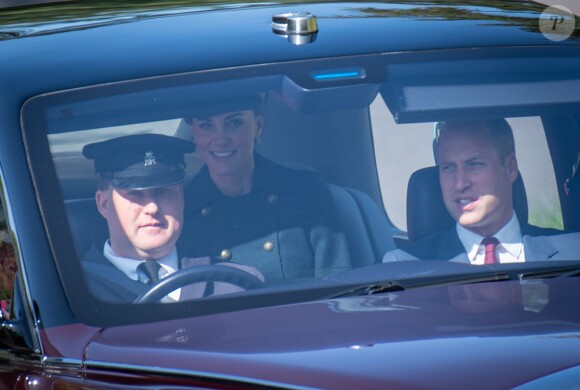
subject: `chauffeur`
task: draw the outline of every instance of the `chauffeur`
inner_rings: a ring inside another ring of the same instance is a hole
[[[110,301],[131,302],[150,288],[149,284],[179,269],[199,265],[210,265],[210,257],[189,258],[179,257],[175,244],[181,232],[184,206],[182,183],[185,168],[184,153],[193,153],[194,145],[188,141],[158,134],[141,134],[125,136],[87,145],[83,149],[84,156],[93,160],[98,178],[98,185],[95,197],[99,213],[107,220],[109,239],[102,243],[95,243],[86,255],[82,262],[89,287],[99,298]],[[173,291],[165,301],[191,299],[209,295],[240,291],[239,287],[220,282],[210,283],[201,282]],[[228,263],[232,267],[241,269],[263,280],[263,276],[251,267]]]
[[[242,98],[209,107],[201,108],[191,122],[193,138],[199,154],[206,164],[185,191],[186,206],[184,231],[178,245],[194,256],[208,255],[221,260],[254,266],[262,272],[267,280],[323,276],[350,268],[350,261],[345,237],[339,228],[334,204],[328,189],[315,172],[295,170],[280,166],[254,152],[254,146],[261,134],[263,125],[260,97]]]

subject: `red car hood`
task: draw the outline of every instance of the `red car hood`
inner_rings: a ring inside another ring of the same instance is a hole
[[[354,297],[250,310],[164,322],[105,329],[90,342],[85,353],[87,364],[108,362],[134,367],[155,367],[165,372],[202,373],[212,376],[256,379],[260,382],[324,388],[382,388],[386,386],[408,388],[509,388],[580,364],[580,317],[577,300],[580,295],[579,278],[559,278],[540,282],[500,282],[451,287],[423,288],[374,296]]]

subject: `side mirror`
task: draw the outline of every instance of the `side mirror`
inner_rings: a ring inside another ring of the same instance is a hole
[[[22,326],[21,321],[8,321],[2,320],[0,327],[0,349],[8,349],[20,351],[25,352],[32,352],[31,348],[24,337],[21,335],[25,334]]]

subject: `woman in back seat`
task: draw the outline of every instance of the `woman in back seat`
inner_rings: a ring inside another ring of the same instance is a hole
[[[192,136],[205,165],[185,191],[186,205],[184,231],[178,244],[183,251],[191,256],[211,256],[215,262],[229,261],[256,267],[263,273],[267,280],[325,276],[352,268],[347,243],[339,224],[334,203],[328,189],[317,173],[286,168],[274,163],[255,153],[254,145],[259,139],[263,124],[261,96],[254,95],[200,108],[190,121],[192,128]]]

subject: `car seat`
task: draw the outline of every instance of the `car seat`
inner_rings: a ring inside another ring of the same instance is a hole
[[[342,229],[346,236],[350,254],[354,267],[363,267],[380,261],[386,252],[395,249],[395,244],[393,236],[398,231],[370,197],[364,192],[350,188],[329,184],[329,188],[335,203]]]
[[[108,236],[108,230],[106,220],[99,214],[94,198],[85,198],[66,201],[65,206],[70,228],[79,256],[83,257],[90,248],[93,242],[100,242],[104,243]]]

